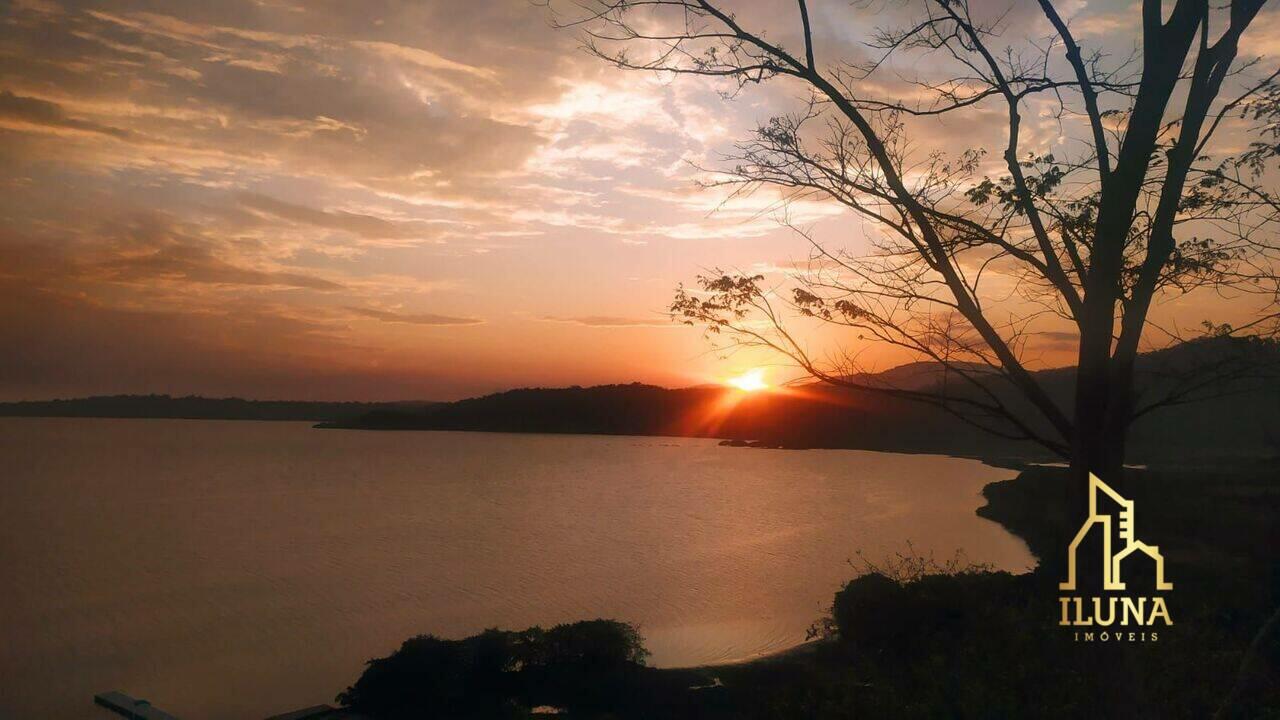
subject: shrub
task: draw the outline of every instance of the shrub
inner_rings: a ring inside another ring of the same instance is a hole
[[[370,660],[362,676],[336,699],[343,705],[380,720],[399,720],[403,718],[498,718],[525,717],[532,706],[547,705],[569,708],[601,708],[634,694],[630,690],[648,654],[636,629],[627,623],[599,619],[555,626],[549,631],[536,627],[517,632],[492,629],[461,640],[446,640],[428,634],[406,640],[397,651],[386,657]]]

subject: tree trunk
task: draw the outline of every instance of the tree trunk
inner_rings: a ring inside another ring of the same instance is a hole
[[[1067,527],[1073,530],[1088,514],[1088,478],[1091,472],[1123,493],[1123,465],[1132,374],[1132,366],[1125,367],[1111,356],[1114,304],[1099,300],[1101,292],[1086,300],[1086,310],[1092,313],[1091,320],[1082,324],[1072,424],[1070,468],[1062,502]],[[1064,569],[1068,537],[1063,537],[1059,551],[1051,562]]]
[[[1112,337],[1110,323],[1103,327],[1100,322],[1092,334],[1082,333],[1081,352],[1078,369],[1070,469],[1064,506],[1067,512],[1067,531],[1052,556],[1050,572],[1060,579],[1066,576],[1066,556],[1071,535],[1088,515],[1088,475],[1093,473],[1119,492],[1124,493],[1123,467],[1128,416],[1132,397],[1132,363],[1119,362],[1110,355]],[[1114,709],[1116,716],[1144,720],[1150,716],[1144,691],[1130,681],[1138,676],[1132,647],[1117,647],[1113,653],[1105,653],[1089,666],[1079,669],[1091,678],[1099,702]],[[1077,555],[1077,594],[1086,595],[1103,595],[1101,566]]]
[[[1081,335],[1077,367],[1071,450],[1071,479],[1084,486],[1090,471],[1110,482],[1117,477],[1123,462],[1124,428],[1118,430],[1111,409],[1117,406],[1115,392],[1128,393],[1128,383],[1120,383],[1121,387],[1113,387],[1113,381],[1124,379],[1114,375],[1111,353],[1114,299],[1096,297],[1105,294],[1101,292],[1085,299],[1086,316],[1081,324]]]
[[[1112,376],[1107,367],[1086,369],[1082,366],[1079,376],[1074,417],[1074,436],[1072,440],[1070,470],[1073,492],[1082,498],[1088,482],[1088,474],[1093,473],[1119,491],[1124,485],[1123,470],[1130,403],[1132,369],[1120,377]]]

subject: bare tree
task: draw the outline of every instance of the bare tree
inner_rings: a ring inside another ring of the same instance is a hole
[[[819,197],[842,204],[863,220],[873,250],[856,254],[815,241],[810,264],[787,294],[759,276],[716,271],[679,290],[671,311],[734,346],[763,346],[782,352],[822,381],[933,403],[1003,437],[1030,439],[1071,462],[1074,471],[1119,476],[1127,429],[1137,416],[1195,396],[1207,375],[1201,374],[1155,398],[1138,397],[1133,378],[1144,331],[1181,335],[1177,328],[1156,328],[1149,316],[1153,301],[1206,288],[1253,301],[1260,314],[1236,327],[1209,324],[1215,335],[1260,336],[1276,332],[1276,248],[1271,230],[1280,215],[1280,200],[1264,185],[1277,154],[1280,74],[1263,70],[1261,60],[1238,59],[1241,38],[1266,0],[1231,0],[1221,7],[1202,0],[1143,0],[1138,51],[1120,59],[1082,47],[1051,0],[1037,0],[1038,36],[1006,37],[1009,15],[976,12],[969,0],[912,0],[892,8],[902,22],[873,31],[857,57],[826,57],[815,36],[807,0],[796,0],[784,28],[753,27],[723,2],[708,0],[579,0],[568,7],[552,5],[558,24],[579,29],[588,51],[622,68],[724,78],[730,95],[748,85],[776,80],[795,84],[804,102],[799,112],[779,114],[737,145],[716,180],[743,192],[774,185],[790,197]],[[967,393],[884,388],[858,378],[856,356],[816,357],[787,321],[798,315],[856,331],[862,338],[895,345],[942,364]],[[913,129],[931,117],[991,117],[993,109],[1004,119],[1004,145],[993,158],[979,147],[956,152],[922,146]],[[1053,398],[1031,370],[1036,334],[1056,326],[1079,340],[1074,399]],[[1073,138],[1060,153],[1024,150],[1029,117],[1043,125],[1046,106],[1058,131]],[[1247,148],[1214,154],[1216,138],[1255,138]]]

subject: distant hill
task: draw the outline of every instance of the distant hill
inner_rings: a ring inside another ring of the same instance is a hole
[[[873,387],[890,388],[902,390],[926,390],[948,382],[954,383],[960,380],[953,371],[939,363],[922,361],[907,363],[879,372],[865,372],[847,376],[848,380]],[[976,363],[955,363],[961,368],[976,374],[989,373],[990,369]]]
[[[714,438],[738,444],[793,448],[849,448],[973,456],[1050,459],[1048,454],[1032,442],[1007,440],[984,432],[936,407],[878,393],[813,383],[769,392],[747,393],[717,385],[672,389],[636,384],[588,387],[518,389],[449,403],[411,402],[378,403],[271,401],[155,395],[106,396],[64,400],[0,403],[0,416],[29,416],[313,421],[323,428],[378,430],[426,430],[676,436]],[[1227,393],[1201,402],[1179,404],[1142,418],[1130,430],[1130,461],[1156,463],[1165,458],[1211,462],[1216,458],[1278,456],[1280,449],[1280,351],[1275,344],[1222,338],[1186,343],[1139,357],[1140,405],[1190,381],[1193,386],[1210,371],[1246,367],[1263,369],[1229,384],[1202,388],[1191,397]],[[949,397],[960,399],[976,391],[956,373],[930,363],[912,363],[877,373],[865,373],[849,378],[872,387],[926,390],[945,387]],[[1074,390],[1074,368],[1060,368],[1035,373],[1044,388],[1063,408],[1069,407]],[[1027,409],[1019,394],[991,379],[986,387],[1010,407]]]
[[[793,448],[849,448],[994,457],[1001,456],[1046,459],[1050,456],[1032,442],[1006,440],[985,432],[936,407],[876,393],[814,383],[775,392],[744,393],[730,388],[707,386],[675,390],[640,384],[560,388],[527,388],[416,409],[380,408],[353,419],[324,423],[320,427],[377,430],[464,430],[469,431],[656,435],[717,438],[740,443]],[[1214,399],[1176,405],[1141,418],[1130,432],[1130,456],[1136,462],[1155,462],[1167,457],[1203,459],[1280,454],[1280,380],[1272,368],[1280,366],[1280,354],[1274,345],[1227,339],[1192,342],[1141,356],[1139,364],[1140,405],[1188,382],[1193,386],[1204,372],[1248,366],[1265,368],[1261,375],[1201,389],[1191,397],[1227,393]],[[853,378],[870,386],[923,390],[945,383],[952,398],[975,392],[963,380],[931,363],[915,363]],[[1046,390],[1064,407],[1069,407],[1074,387],[1074,369],[1053,369],[1036,373]],[[1015,409],[1024,403],[1016,393],[994,381],[987,387]]]
[[[420,410],[432,404],[425,402],[376,403],[360,402],[262,401],[237,398],[208,398],[196,396],[174,397],[166,395],[118,395],[68,399],[0,403],[0,416],[19,417],[83,417],[301,421],[332,421],[355,418],[379,410]]]
[[[1009,453],[1026,454],[1035,451],[1030,445],[993,443],[989,435],[908,401],[817,386],[799,388],[785,394],[777,392],[746,393],[725,387],[671,389],[639,384],[549,389],[520,389],[416,410],[378,410],[349,421],[325,423],[320,427],[377,430],[436,430],[673,436],[716,438],[789,448],[860,448],[914,452],[944,452],[958,454]]]

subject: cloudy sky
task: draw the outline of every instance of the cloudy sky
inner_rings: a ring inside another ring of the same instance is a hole
[[[764,360],[714,357],[695,329],[670,325],[663,314],[676,284],[713,265],[778,273],[807,255],[806,243],[778,225],[776,196],[726,201],[722,192],[697,190],[695,166],[713,164],[718,152],[794,99],[788,88],[770,84],[725,101],[711,81],[670,79],[615,70],[579,51],[574,35],[549,28],[545,11],[524,0],[314,1],[291,0],[149,1],[11,0],[0,9],[0,360],[0,399],[124,392],[157,392],[328,399],[453,398],[511,386],[633,381],[683,385],[723,378]],[[864,230],[833,206],[810,202],[791,205],[788,218],[855,250]],[[1072,5],[1081,34],[1132,46],[1133,7]],[[847,2],[815,3],[821,42],[853,49],[869,24],[852,21]],[[923,141],[942,145],[983,132],[979,127],[941,126]],[[790,4],[756,3],[760,22],[790,23]]]

